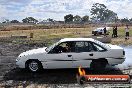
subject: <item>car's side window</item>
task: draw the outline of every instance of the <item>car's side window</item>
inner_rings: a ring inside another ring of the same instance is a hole
[[[75,52],[89,52],[89,43],[84,41],[79,41],[81,42],[76,42],[75,45]]]
[[[79,53],[77,52],[101,52],[107,50],[97,44],[89,41],[90,42],[86,41],[80,41],[74,42],[70,41],[72,42],[65,42],[61,43],[52,49],[50,53],[64,53],[75,52]]]
[[[106,49],[95,43],[91,43],[92,46],[94,51],[102,52],[107,50]]]
[[[106,49],[95,43],[88,41],[90,42],[86,41],[81,42],[83,41],[79,42],[76,42],[75,45],[75,52],[99,52],[106,51]]]
[[[90,52],[96,51],[96,49],[91,42],[88,42],[89,46],[88,45],[89,51]]]
[[[76,42],[75,45],[75,52],[83,52],[84,44],[84,42]]]
[[[74,43],[72,42],[63,42],[61,43],[52,49],[51,53],[65,53],[72,52],[72,47]]]

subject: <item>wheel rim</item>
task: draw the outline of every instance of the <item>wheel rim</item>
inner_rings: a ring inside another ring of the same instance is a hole
[[[33,61],[29,63],[29,68],[30,70],[35,72],[36,71],[38,70],[38,63],[34,61]]]

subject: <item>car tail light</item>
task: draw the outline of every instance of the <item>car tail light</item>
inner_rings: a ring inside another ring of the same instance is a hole
[[[125,51],[123,51],[123,55],[125,55]]]

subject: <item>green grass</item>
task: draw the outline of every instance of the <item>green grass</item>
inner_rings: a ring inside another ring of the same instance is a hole
[[[123,38],[125,37],[125,27],[118,27],[118,37]],[[130,26],[129,32],[131,36],[132,34],[132,28]],[[111,35],[112,35],[113,29],[111,27],[110,34]]]
[[[125,40],[125,27],[118,27],[118,37],[116,38],[112,38],[112,42],[110,43],[119,45],[123,44],[124,45],[132,45],[132,39],[131,34],[132,36],[132,27],[130,27],[129,32],[130,39],[129,40]],[[110,33],[110,37],[112,34],[113,30],[111,28]]]

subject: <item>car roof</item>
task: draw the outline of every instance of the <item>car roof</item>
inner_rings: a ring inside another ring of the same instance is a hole
[[[94,29],[96,30],[100,30],[106,28],[104,27],[100,27],[98,28]],[[107,31],[110,27],[106,27]]]
[[[94,31],[99,31],[105,29],[103,28],[98,28],[94,29]]]
[[[101,27],[94,29],[94,31],[99,31],[104,29],[104,27]],[[106,30],[109,30],[110,27],[106,27]]]
[[[98,28],[96,29],[105,29],[102,27]]]
[[[65,39],[61,39],[60,42],[73,41],[94,41],[94,39],[92,38],[63,38]]]

